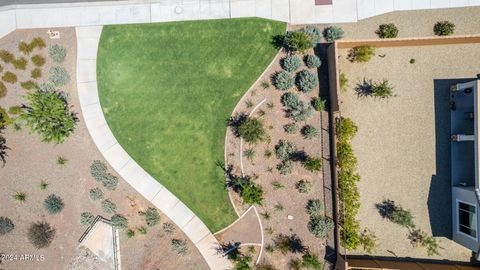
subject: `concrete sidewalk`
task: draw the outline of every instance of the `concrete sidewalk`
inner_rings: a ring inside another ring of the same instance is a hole
[[[143,196],[171,219],[187,236],[197,247],[211,269],[229,269],[233,266],[228,259],[218,255],[216,250],[220,244],[202,221],[182,202],[138,165],[119,144],[112,133],[105,119],[99,100],[96,78],[96,60],[99,40],[102,29],[101,25],[93,27],[76,27],[77,41],[77,86],[83,118],[94,142],[106,160],[117,173]]]

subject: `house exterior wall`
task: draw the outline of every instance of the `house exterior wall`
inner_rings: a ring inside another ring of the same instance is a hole
[[[475,194],[475,190],[473,186],[469,187],[457,187],[453,186],[452,189],[452,221],[453,227],[452,232],[453,240],[458,243],[466,247],[475,252],[477,252],[479,247],[478,236],[480,227],[479,224],[479,206],[478,201]],[[477,216],[477,240],[471,237],[462,233],[458,229],[458,201],[470,204],[476,206]]]

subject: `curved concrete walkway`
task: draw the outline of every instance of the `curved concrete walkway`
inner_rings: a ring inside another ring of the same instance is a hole
[[[202,221],[182,202],[167,189],[158,182],[137,164],[120,145],[112,133],[105,119],[99,100],[96,78],[96,60],[98,47],[102,26],[94,26],[90,27],[76,27],[77,43],[77,86],[82,114],[88,130],[94,142],[106,160],[117,173],[143,196],[171,219],[187,236],[197,247],[211,269],[220,270],[232,268],[232,264],[227,258],[217,254],[219,244],[217,240]]]

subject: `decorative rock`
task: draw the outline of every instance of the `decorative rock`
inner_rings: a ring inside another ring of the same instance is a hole
[[[288,220],[292,220],[295,218],[291,215],[288,215],[287,218]]]

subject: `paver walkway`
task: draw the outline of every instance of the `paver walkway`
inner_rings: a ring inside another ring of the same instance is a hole
[[[77,43],[77,89],[79,96],[82,113],[88,130],[94,142],[104,157],[114,170],[143,196],[164,213],[178,226],[197,247],[211,269],[228,269],[232,267],[231,262],[226,258],[217,254],[216,248],[220,245],[217,240],[201,220],[182,202],[138,165],[119,144],[112,133],[105,119],[99,100],[96,78],[96,60],[98,47],[102,26],[95,26],[91,27],[76,27]]]

